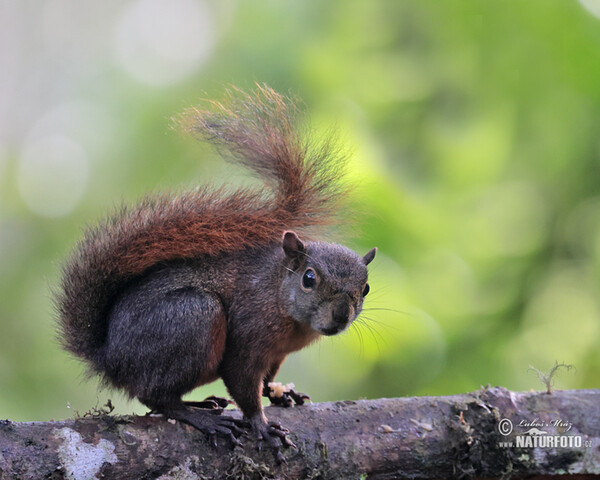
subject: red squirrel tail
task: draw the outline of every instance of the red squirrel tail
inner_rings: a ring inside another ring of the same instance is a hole
[[[192,136],[214,145],[234,162],[244,166],[253,171],[257,177],[266,182],[273,192],[277,213],[298,228],[315,226],[331,223],[335,218],[346,189],[342,180],[347,157],[340,151],[334,137],[330,137],[321,142],[315,141],[310,134],[302,132],[298,125],[299,110],[296,99],[280,95],[266,85],[257,85],[255,93],[247,93],[235,88],[228,90],[224,102],[210,101],[206,108],[190,108],[175,120]]]

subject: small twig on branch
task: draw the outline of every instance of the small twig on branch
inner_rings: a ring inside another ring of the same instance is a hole
[[[559,363],[555,360],[555,365],[547,372],[542,371],[530,365],[528,370],[533,371],[537,375],[539,380],[546,386],[546,393],[551,395],[552,391],[553,381],[558,372],[559,368],[565,368],[567,371],[575,368],[574,366],[569,364]]]

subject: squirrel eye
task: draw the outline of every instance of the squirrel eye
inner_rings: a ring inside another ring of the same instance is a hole
[[[367,283],[364,288],[362,293],[363,297],[367,295],[369,292],[370,291],[370,287],[368,283]]]
[[[308,268],[304,273],[302,277],[301,286],[302,284],[303,289],[308,290],[312,290],[315,288],[316,284],[317,276],[316,278],[316,273],[312,268]]]

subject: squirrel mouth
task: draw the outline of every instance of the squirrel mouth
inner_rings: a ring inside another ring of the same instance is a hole
[[[331,336],[336,334],[342,329],[339,327],[336,326],[328,328],[323,328],[319,329],[321,333],[327,336]]]

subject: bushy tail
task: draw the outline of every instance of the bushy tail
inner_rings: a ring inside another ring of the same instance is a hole
[[[256,93],[246,93],[236,89],[229,90],[224,102],[211,101],[208,109],[191,108],[176,120],[184,129],[198,139],[209,142],[231,156],[234,161],[254,171],[259,178],[267,182],[275,193],[275,203],[279,213],[289,221],[299,222],[299,226],[328,223],[334,218],[344,189],[342,181],[345,158],[331,137],[320,143],[315,141],[308,135],[303,135],[297,124],[298,108],[294,99],[280,95],[267,86],[257,86]]]
[[[339,202],[345,191],[342,180],[344,158],[329,140],[318,144],[297,131],[297,106],[291,98],[282,96],[265,86],[258,86],[254,93],[245,93],[236,89],[230,90],[223,102],[209,102],[206,109],[195,108],[187,111],[176,120],[191,134],[216,146],[234,161],[252,170],[271,187],[266,192],[262,190],[241,189],[231,192],[221,189],[202,188],[185,194],[147,197],[134,207],[125,207],[95,227],[88,230],[63,268],[61,289],[56,298],[61,342],[67,350],[89,361],[93,371],[99,369],[107,328],[108,311],[125,284],[159,262],[225,253],[278,241],[285,229],[299,230],[331,223],[339,208]]]

